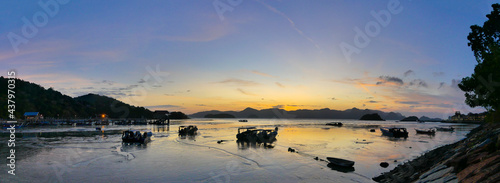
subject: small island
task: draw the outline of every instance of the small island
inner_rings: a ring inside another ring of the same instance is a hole
[[[205,118],[235,118],[235,116],[230,114],[224,113],[220,113],[222,114],[208,114],[203,117]]]
[[[374,113],[372,114],[366,114],[362,116],[359,120],[364,120],[379,121],[385,121],[385,120],[381,118],[378,114],[379,113]]]
[[[417,122],[420,121],[418,117],[414,116],[411,116],[407,117],[399,121],[413,121]]]

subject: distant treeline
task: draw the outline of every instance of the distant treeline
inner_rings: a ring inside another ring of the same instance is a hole
[[[235,116],[230,114],[222,113],[220,114],[208,114],[203,117],[205,118],[235,118]]]
[[[110,97],[93,94],[89,94],[73,98],[51,88],[46,89],[39,85],[18,79],[15,79],[15,98],[13,99],[15,102],[15,115],[18,119],[23,117],[24,112],[39,112],[46,118],[59,118],[63,119],[82,118],[93,118],[102,114],[106,114],[110,118],[153,118],[153,112],[143,107],[138,107],[127,104]],[[0,119],[7,119],[8,115],[7,110],[7,86],[8,79],[0,76],[0,92],[0,103],[6,105],[0,105],[1,112],[0,115]],[[187,117],[183,112],[173,112],[169,115],[171,119],[186,119]]]

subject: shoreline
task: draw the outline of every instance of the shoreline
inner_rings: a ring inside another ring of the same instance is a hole
[[[376,182],[500,182],[500,151],[500,124],[483,124],[471,131],[466,138],[455,143],[443,146],[430,151],[409,162],[399,165],[392,170],[372,178]]]

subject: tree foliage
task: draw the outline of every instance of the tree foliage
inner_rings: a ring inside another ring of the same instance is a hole
[[[51,88],[46,89],[39,85],[18,79],[15,79],[15,98],[13,99],[15,102],[15,113],[16,118],[23,118],[24,112],[40,112],[45,118],[59,118],[64,119],[81,118],[93,118],[105,114],[110,118],[152,118],[153,112],[143,107],[132,106],[110,97],[93,94],[89,94],[74,98],[63,94]],[[0,76],[0,91],[5,91],[0,93],[0,107],[1,111],[0,115],[0,119],[8,119],[7,106],[7,85],[8,79]],[[170,115],[172,119],[188,119],[187,115],[181,112],[174,112]]]
[[[482,26],[476,25],[471,26],[471,31],[467,37],[469,41],[468,46],[470,46],[478,63],[475,67],[474,72],[471,76],[463,78],[458,87],[465,92],[466,102],[469,106],[474,107],[480,106],[490,110],[497,111],[500,106],[500,4],[492,4],[493,10],[490,14],[486,15],[488,19]]]
[[[175,112],[171,112],[169,115],[169,118],[172,119],[189,119],[189,117],[185,114],[179,111],[173,111]]]
[[[16,118],[22,118],[25,111],[26,112],[39,112],[46,117],[73,118],[77,115],[78,117],[89,116],[85,109],[85,106],[74,100],[70,97],[52,89],[53,88],[46,89],[36,84],[24,81],[19,79],[15,79],[14,98],[12,99],[15,103],[15,113]],[[7,119],[7,114],[6,106],[7,102],[7,86],[8,78],[0,77],[0,99],[2,110],[0,114],[0,119]]]

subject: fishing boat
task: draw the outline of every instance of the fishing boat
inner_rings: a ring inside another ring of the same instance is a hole
[[[327,159],[329,162],[329,163],[337,166],[346,167],[352,167],[355,163],[356,162],[344,159],[331,157],[327,157]]]
[[[140,131],[134,130],[127,130],[122,133],[122,141],[126,143],[146,143],[150,141],[151,141],[152,132],[147,132],[141,133]]]
[[[333,170],[344,173],[354,172],[355,170],[355,168],[353,167],[345,167],[336,165],[332,163],[328,163],[330,164],[327,164],[327,167],[331,168]]]
[[[272,143],[276,141],[276,137],[278,133],[278,128],[277,126],[274,130],[266,129],[257,129],[254,127],[244,127],[242,128],[238,128],[238,134],[236,135],[238,143],[239,142],[260,143],[265,143],[263,144]],[[242,131],[242,130],[246,130],[247,131]]]
[[[446,131],[453,132],[454,130],[454,128],[450,126],[451,127],[436,127],[436,130],[439,131]]]
[[[380,129],[383,135],[385,135],[391,137],[397,137],[395,138],[404,137],[404,138],[408,137],[408,133],[406,129],[407,128],[397,128],[395,127],[391,128],[385,127],[380,128]]]
[[[28,125],[25,125],[25,123],[20,123],[22,124],[16,123],[10,123],[4,122],[6,123],[2,123],[1,125],[3,129],[9,129],[13,128],[18,129],[22,128]]]
[[[332,122],[325,124],[331,126],[335,126],[340,127],[344,125],[340,122]]]
[[[241,127],[243,128],[238,128],[238,132],[236,136],[237,140],[237,141],[244,142],[255,141],[255,138],[252,137],[256,137],[256,133],[258,132],[256,128],[257,127]],[[243,131],[244,130],[246,131]]]
[[[184,135],[182,136],[188,135],[192,136],[197,134],[198,127],[197,129],[197,127],[193,125],[188,125],[190,126],[179,126],[179,132],[178,130],[179,135]]]
[[[248,120],[244,119],[240,120],[237,121],[241,122],[248,122]]]
[[[435,130],[431,128],[432,129],[415,129],[417,134],[424,134],[433,135],[435,134]]]

